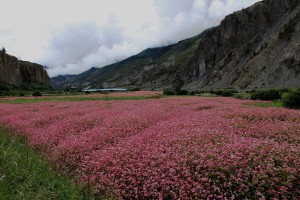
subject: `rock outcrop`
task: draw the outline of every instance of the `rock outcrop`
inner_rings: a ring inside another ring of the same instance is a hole
[[[261,88],[295,87],[300,86],[299,61],[298,55],[300,50],[300,10],[298,0],[270,0],[260,2],[247,9],[245,9],[227,16],[221,23],[221,25],[209,31],[202,39],[199,44],[196,54],[191,63],[191,68],[186,77],[186,84],[185,88],[208,88],[206,89],[221,88],[252,89]]]
[[[43,66],[35,63],[20,61],[15,57],[8,54],[4,52],[0,51],[0,80],[1,82],[16,86],[18,87],[25,83],[36,83],[41,84],[46,86],[50,86],[50,80],[46,70],[43,69]]]

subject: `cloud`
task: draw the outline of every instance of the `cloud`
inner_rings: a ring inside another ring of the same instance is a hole
[[[158,38],[161,44],[165,43],[165,44],[177,42],[179,40],[193,36],[198,34],[210,27],[218,25],[225,16],[235,11],[240,9],[245,8],[259,1],[257,0],[201,0],[163,0],[165,1],[158,0],[154,0],[155,7],[157,8],[157,12],[161,21],[161,29],[165,31],[161,32],[162,36]]]
[[[149,47],[163,46],[198,34],[210,27],[218,25],[223,18],[228,14],[251,5],[259,0],[142,0],[109,0],[80,0],[76,1],[68,0],[53,0],[49,1],[31,0],[24,1],[18,0],[10,0],[1,3],[3,10],[0,14],[0,45],[5,46],[8,52],[27,60],[40,63],[49,66],[48,72],[50,76],[69,74],[78,74],[92,67],[101,67],[119,61],[137,53]],[[13,17],[7,18],[13,13],[18,13]]]
[[[46,52],[50,52],[50,54],[46,55],[41,62],[48,66],[48,72],[50,76],[55,76],[61,74],[78,74],[92,67],[100,67],[119,61],[128,57],[134,52],[139,50],[138,38],[135,40],[126,35],[126,28],[119,25],[115,19],[110,19],[107,25],[99,25],[93,22],[87,22],[65,26],[59,30],[54,30],[55,34],[50,40],[49,46]],[[133,35],[139,35],[137,33]]]

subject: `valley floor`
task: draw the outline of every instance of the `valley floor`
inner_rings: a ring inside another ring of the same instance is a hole
[[[300,198],[300,111],[283,108],[265,108],[249,106],[253,101],[219,97],[168,97],[170,98],[118,99],[75,101],[59,101],[19,102],[15,104],[11,102],[0,103],[0,123],[16,130],[20,136],[26,138],[30,147],[42,154],[60,175],[72,176],[79,183],[91,186],[91,191],[95,198],[102,196],[124,199],[228,199],[263,198],[296,199]]]

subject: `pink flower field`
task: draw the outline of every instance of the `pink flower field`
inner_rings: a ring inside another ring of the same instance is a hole
[[[170,98],[139,100],[105,101],[48,102],[19,104],[0,104],[0,123],[14,129],[28,140],[28,144],[33,148],[43,153],[54,168],[61,174],[72,175],[77,182],[89,183],[93,186],[95,195],[123,199],[300,199],[300,111],[281,108],[264,108],[245,106],[245,101],[229,98],[174,97]]]

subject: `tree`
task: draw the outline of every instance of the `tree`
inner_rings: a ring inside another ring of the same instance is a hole
[[[6,49],[3,47],[1,51],[2,51],[2,53],[6,54]]]
[[[184,84],[184,82],[179,74],[177,73],[175,77],[172,82],[172,84],[173,90],[178,91],[180,91]]]

